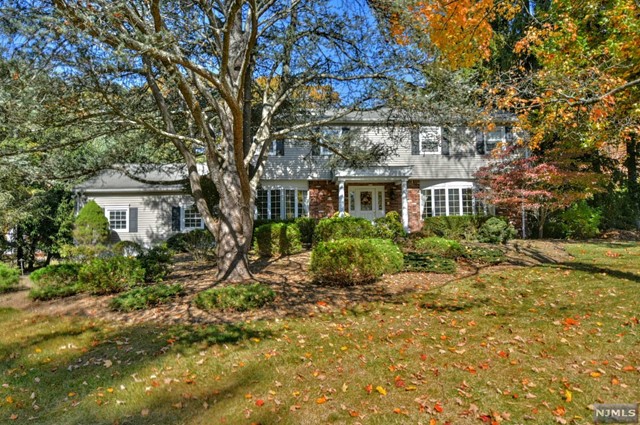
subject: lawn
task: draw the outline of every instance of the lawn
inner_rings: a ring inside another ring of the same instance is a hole
[[[636,244],[565,244],[574,258],[564,263],[531,267],[494,267],[429,291],[406,294],[383,302],[361,303],[346,309],[319,302],[316,314],[303,317],[213,325],[166,326],[153,323],[130,325],[65,316],[38,316],[12,309],[0,310],[0,381],[0,423],[63,424],[323,424],[327,423],[370,424],[592,423],[592,403],[636,403],[640,401],[640,272],[640,247]]]

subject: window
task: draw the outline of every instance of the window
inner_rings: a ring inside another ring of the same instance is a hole
[[[506,138],[505,137],[505,127],[496,127],[495,130],[488,132],[484,132],[485,148],[485,153],[490,153],[500,143],[504,143]]]
[[[441,145],[442,135],[440,127],[421,127],[419,133],[420,154],[439,154],[441,151]]]
[[[320,134],[320,141],[325,144],[334,145],[338,145],[341,138],[344,138],[347,133],[349,133],[350,129],[346,127],[342,128],[334,127],[324,127],[315,130]],[[312,155],[317,156],[327,156],[334,155],[332,151],[326,147],[318,144],[315,144],[312,148]]]
[[[270,146],[269,152],[269,156],[284,156],[284,140],[273,140]]]
[[[267,189],[259,187],[257,191],[256,200],[256,219],[267,220],[288,219],[308,216],[308,191],[300,189],[291,189],[271,188]]]
[[[109,223],[110,229],[118,231],[128,232],[128,208],[122,207],[117,207],[113,208],[105,208],[105,214],[108,219]]]
[[[184,230],[203,229],[204,227],[204,223],[195,205],[181,208],[181,213],[182,215],[181,220],[182,224],[181,228]]]
[[[421,190],[421,214],[422,218],[435,216],[456,215],[471,215],[475,213],[476,202],[473,196],[473,185],[469,182],[452,182],[440,184],[425,188]]]

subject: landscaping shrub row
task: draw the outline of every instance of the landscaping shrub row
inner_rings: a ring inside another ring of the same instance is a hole
[[[89,259],[82,264],[71,263],[47,266],[34,272],[30,276],[35,285],[30,294],[31,299],[44,300],[74,295],[84,291],[98,295],[122,292],[145,282],[149,283],[162,281],[168,274],[171,255],[165,247],[155,247],[135,257],[113,256],[106,256]]]

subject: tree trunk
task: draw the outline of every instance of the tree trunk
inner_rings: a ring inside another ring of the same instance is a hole
[[[220,193],[220,215],[215,233],[217,243],[216,248],[217,267],[218,271],[217,279],[233,282],[244,282],[253,280],[253,276],[249,270],[248,253],[251,247],[253,228],[253,210],[251,202],[245,202],[239,182],[235,184],[227,184]]]

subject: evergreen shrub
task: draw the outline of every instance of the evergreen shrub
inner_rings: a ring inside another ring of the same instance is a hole
[[[384,217],[380,217],[374,220],[374,230],[376,238],[390,239],[396,241],[400,238],[405,236],[406,233],[402,224],[399,213],[395,211],[389,211]]]
[[[354,285],[372,282],[384,275],[401,271],[403,264],[403,256],[398,247],[391,240],[374,238],[370,239],[347,238],[319,243],[313,250],[311,258],[310,271],[315,281],[323,283],[342,285]]]
[[[260,283],[250,285],[242,284],[209,289],[198,294],[194,300],[195,305],[199,308],[205,310],[224,310],[245,311],[260,308],[274,300],[276,296],[274,291],[268,286]]]
[[[9,292],[15,290],[19,282],[19,277],[20,273],[17,269],[9,267],[2,263],[0,263],[0,293]]]
[[[121,292],[130,288],[144,281],[145,272],[138,260],[132,257],[125,257],[118,256],[104,259],[98,258],[92,260],[81,267],[78,276],[78,280],[87,291],[96,295],[101,295]]]
[[[302,252],[301,237],[300,231],[297,225],[289,223],[277,222],[279,223],[269,223],[259,226],[254,232],[254,248],[259,255],[265,257],[270,257],[278,255],[287,255]]]
[[[184,287],[180,284],[175,284],[171,285],[163,284],[135,288],[120,294],[112,299],[110,302],[111,309],[125,312],[144,309],[169,302],[179,296],[184,295]]]
[[[315,229],[314,238],[316,242],[323,242],[347,238],[374,238],[376,234],[373,224],[368,220],[363,218],[348,216],[343,217],[333,217],[320,220]]]
[[[486,243],[505,243],[516,236],[515,228],[504,219],[496,217],[491,217],[485,222],[481,226],[478,231],[478,241]]]
[[[106,244],[109,242],[110,232],[109,222],[104,213],[103,209],[94,201],[89,201],[80,211],[75,220],[73,232],[73,236],[76,242],[80,245],[87,245]]]

